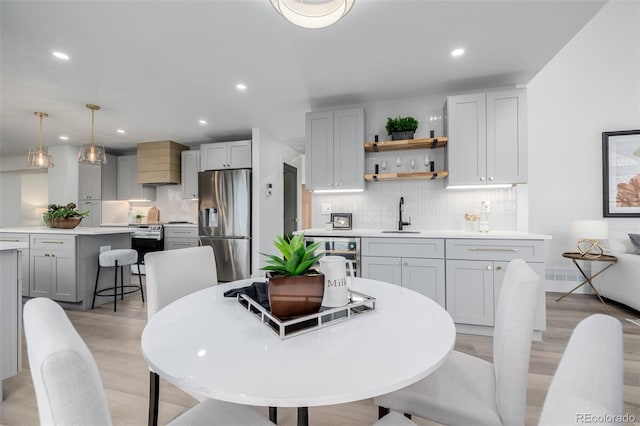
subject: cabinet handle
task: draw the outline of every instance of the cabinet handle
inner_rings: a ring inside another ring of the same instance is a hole
[[[396,266],[401,264],[399,263],[401,262],[397,261],[393,263],[395,264],[393,265],[397,265]]]
[[[486,266],[486,270],[490,271],[491,269],[492,271],[492,266]]]
[[[332,187],[334,185],[330,182],[329,181],[328,186]]]
[[[55,254],[54,255],[52,252],[51,257],[56,257]]]
[[[485,177],[480,177],[480,181],[485,181]]]
[[[48,244],[64,244],[64,242],[63,241],[47,240],[42,240],[41,243]]]
[[[502,266],[496,266],[496,270],[500,271],[501,269],[502,271]]]
[[[409,266],[408,262],[404,262],[403,265],[405,266]]]
[[[503,251],[512,252],[517,252],[518,250],[517,248],[503,247],[473,247],[468,249],[470,250],[468,251],[494,251],[505,252]]]
[[[50,254],[49,253],[45,253],[44,257],[45,256],[46,257],[50,257]]]
[[[0,239],[0,241],[7,242],[20,242],[20,240],[16,239]]]
[[[339,184],[340,183],[336,182],[334,184],[335,187],[339,186]]]
[[[494,177],[489,177],[489,181],[493,181],[494,179]]]

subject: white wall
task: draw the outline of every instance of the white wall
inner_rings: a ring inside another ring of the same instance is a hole
[[[39,226],[42,222],[42,213],[48,202],[47,184],[48,178],[48,169],[35,169],[26,167],[26,155],[24,156],[6,157],[0,158],[0,227],[29,226]]]
[[[284,187],[283,164],[287,163],[298,169],[298,181],[296,187],[300,188],[302,181],[302,166],[303,158],[302,154],[285,145],[273,136],[260,129],[254,129],[252,134],[253,146],[253,251],[252,267],[254,276],[265,275],[258,269],[264,264],[263,257],[258,252],[276,254],[278,253],[272,243],[278,235],[283,235],[284,197]],[[272,183],[272,195],[267,195],[266,187],[268,183]],[[302,194],[298,193],[298,203],[300,204]]]
[[[78,204],[78,185],[79,177],[78,154],[79,146],[64,145],[64,146],[49,147],[49,151],[54,160],[54,167],[49,169],[48,192],[49,203],[56,204],[67,204],[71,202]]]
[[[572,268],[571,264],[560,256],[563,251],[575,251],[575,245],[568,232],[571,222],[577,219],[602,219],[602,177],[601,132],[606,131],[640,129],[640,1],[611,1],[560,51],[528,85],[529,165],[529,218],[531,231],[553,235],[553,240],[547,243],[546,266]],[[627,232],[640,232],[640,218],[617,218],[609,220],[611,238],[625,238]]]

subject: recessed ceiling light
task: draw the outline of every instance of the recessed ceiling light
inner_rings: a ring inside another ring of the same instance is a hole
[[[117,132],[117,133],[124,134],[126,133],[126,131],[122,129],[118,129]]]
[[[240,91],[244,91],[248,88],[247,87],[246,85],[242,83],[238,83],[236,86],[236,89]]]
[[[198,121],[199,124],[203,126],[207,124],[207,121],[202,119]]]
[[[56,51],[55,51],[51,53],[54,54],[52,55],[59,59],[65,60],[69,60],[70,59],[68,55],[64,53]]]
[[[66,141],[70,139],[69,138],[68,136],[61,135],[63,136],[59,136],[59,139],[62,140]]]
[[[451,55],[455,57],[460,56],[464,54],[465,50],[461,48],[457,48],[451,52]]]

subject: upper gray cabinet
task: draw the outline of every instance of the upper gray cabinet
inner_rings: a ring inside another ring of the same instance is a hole
[[[198,198],[198,173],[200,169],[200,150],[187,150],[181,152],[181,174],[182,196],[183,199],[193,199]]]
[[[448,185],[482,185],[527,183],[526,154],[527,145],[526,112],[526,89],[511,89],[452,96],[447,97],[446,112],[446,127],[449,140],[447,153]]]
[[[306,189],[316,190],[364,189],[364,153],[362,146],[364,139],[364,108],[350,108],[331,111],[306,113]]]
[[[242,140],[244,141],[223,142],[204,144],[200,145],[201,165],[201,170],[222,170],[229,169],[252,168],[252,140]]]
[[[117,199],[131,201],[152,200],[156,200],[156,188],[151,186],[140,184],[137,181],[137,155],[117,156]]]

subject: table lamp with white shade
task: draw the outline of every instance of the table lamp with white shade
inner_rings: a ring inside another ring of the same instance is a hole
[[[596,258],[601,257],[603,253],[603,249],[600,244],[600,240],[608,240],[608,222],[605,220],[577,220],[572,223],[571,228],[571,236],[578,239],[577,245],[577,249],[583,257],[590,258]]]

